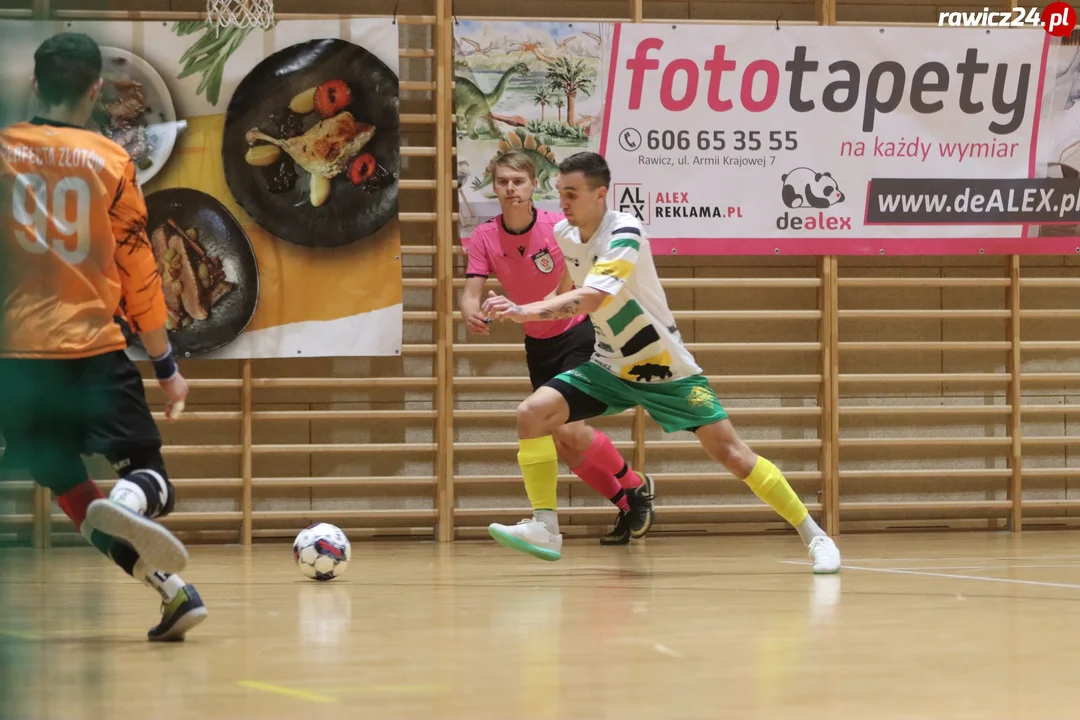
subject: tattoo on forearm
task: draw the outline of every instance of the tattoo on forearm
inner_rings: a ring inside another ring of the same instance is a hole
[[[551,310],[544,310],[540,312],[540,318],[544,320],[560,319],[573,317],[580,314],[581,301],[577,300],[573,300],[567,302],[555,309]]]

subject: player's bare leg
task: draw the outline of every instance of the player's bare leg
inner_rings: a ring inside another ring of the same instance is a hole
[[[583,464],[585,460],[585,453],[592,443],[594,430],[586,425],[584,420],[565,424],[556,429],[553,434],[559,459],[573,469]]]
[[[517,411],[517,425],[519,441],[518,461],[521,468],[527,494],[533,509],[533,516],[511,526],[495,523],[489,525],[489,533],[498,542],[506,547],[549,561],[561,559],[562,536],[559,531],[557,511],[558,456],[553,434],[569,418],[569,408],[565,399],[557,390],[544,385],[522,402]]]
[[[781,472],[772,462],[754,453],[736,433],[730,420],[726,419],[701,427],[696,433],[702,445],[712,458],[721,464],[732,474],[748,485],[752,491],[797,530],[803,542],[807,545],[815,573],[828,574],[839,572],[841,564],[840,553],[833,540],[813,521],[804,505]]]

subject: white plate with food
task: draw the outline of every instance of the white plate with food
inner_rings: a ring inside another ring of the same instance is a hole
[[[103,46],[101,50],[103,62],[102,76],[105,81],[98,104],[87,128],[111,138],[126,149],[136,163],[139,186],[145,186],[162,168],[173,152],[180,127],[171,94],[160,74],[144,59],[128,51],[113,47]],[[30,117],[38,113],[39,103],[35,95],[31,94],[29,110]]]
[[[147,61],[128,51],[111,47],[102,47],[104,82],[101,102],[91,122],[91,127],[116,141],[127,149],[136,164],[139,184],[144,187],[162,168],[173,152],[179,128],[174,104],[168,88],[161,76]]]

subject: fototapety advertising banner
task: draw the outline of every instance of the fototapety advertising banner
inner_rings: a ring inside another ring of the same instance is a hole
[[[624,24],[599,24],[588,35],[601,40],[600,58],[591,80],[587,147],[606,156],[613,175],[609,207],[638,216],[645,223],[656,254],[925,254],[1076,253],[1080,239],[1080,44],[1070,38],[1052,38],[1040,29],[987,29]],[[505,91],[523,82],[511,74],[504,84],[488,82],[473,134],[485,134],[484,159],[501,145],[516,146],[520,107],[549,114],[549,107],[521,96],[510,109]],[[507,50],[501,70],[522,47],[528,63],[541,62],[547,73],[558,58],[563,30]],[[582,147],[563,148],[551,133],[534,133],[534,142],[559,158]],[[459,124],[459,157],[469,158],[468,130]],[[472,56],[488,48],[479,42],[460,63],[477,66]],[[485,172],[469,163],[469,172],[478,179]],[[479,216],[496,214],[489,204]]]
[[[1077,67],[1076,46],[1053,44],[1042,30],[995,31],[924,28],[796,28],[681,26],[619,24],[608,46],[609,79],[600,147],[613,172],[612,207],[639,215],[648,226],[655,252],[753,254],[929,254],[1075,252],[1076,242],[1060,237],[1062,229],[1073,235],[1080,220],[1080,179],[1070,163],[1080,131],[1073,108]]]

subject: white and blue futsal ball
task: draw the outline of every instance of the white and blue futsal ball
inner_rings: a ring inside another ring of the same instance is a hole
[[[328,523],[316,523],[304,529],[295,539],[293,549],[295,559],[302,573],[309,578],[319,581],[329,581],[344,574],[351,558],[351,544],[340,528]]]

